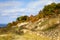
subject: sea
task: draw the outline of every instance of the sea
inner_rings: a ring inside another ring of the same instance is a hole
[[[6,24],[0,24],[0,27],[6,27],[8,25]]]

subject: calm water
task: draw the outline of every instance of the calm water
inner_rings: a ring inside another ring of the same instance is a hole
[[[6,27],[8,25],[6,24],[0,24],[0,27]]]

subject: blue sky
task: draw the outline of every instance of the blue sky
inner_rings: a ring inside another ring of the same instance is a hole
[[[51,4],[53,2],[60,3],[60,0],[0,0],[0,24],[6,24],[10,22],[15,21],[17,17],[24,15],[32,15],[30,14],[35,15],[45,6],[43,5]]]

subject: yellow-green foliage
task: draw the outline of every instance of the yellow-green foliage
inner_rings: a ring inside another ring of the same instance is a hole
[[[32,22],[36,21],[41,18],[48,17],[48,18],[58,16],[56,15],[60,14],[60,5],[59,7],[60,3],[56,4],[57,3],[52,3],[48,5],[45,5],[43,9],[39,11],[39,13],[37,15],[33,16],[34,15],[30,16],[31,17],[24,15],[26,16],[21,16],[16,19],[21,22],[28,21],[32,21]]]
[[[57,3],[52,3],[49,5],[44,6],[43,10],[41,10],[37,16],[41,18],[44,17],[54,17],[58,15],[59,13],[60,15],[60,5],[59,7],[60,3],[56,4]]]

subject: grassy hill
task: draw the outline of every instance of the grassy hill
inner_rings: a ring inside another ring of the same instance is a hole
[[[28,16],[24,15],[26,16],[21,16],[16,19],[16,21],[11,22],[13,23],[8,23],[7,27],[3,28],[0,28],[0,40],[60,40],[60,3],[56,4],[57,3],[53,3],[49,5],[46,5],[37,15],[33,16],[34,15]]]

